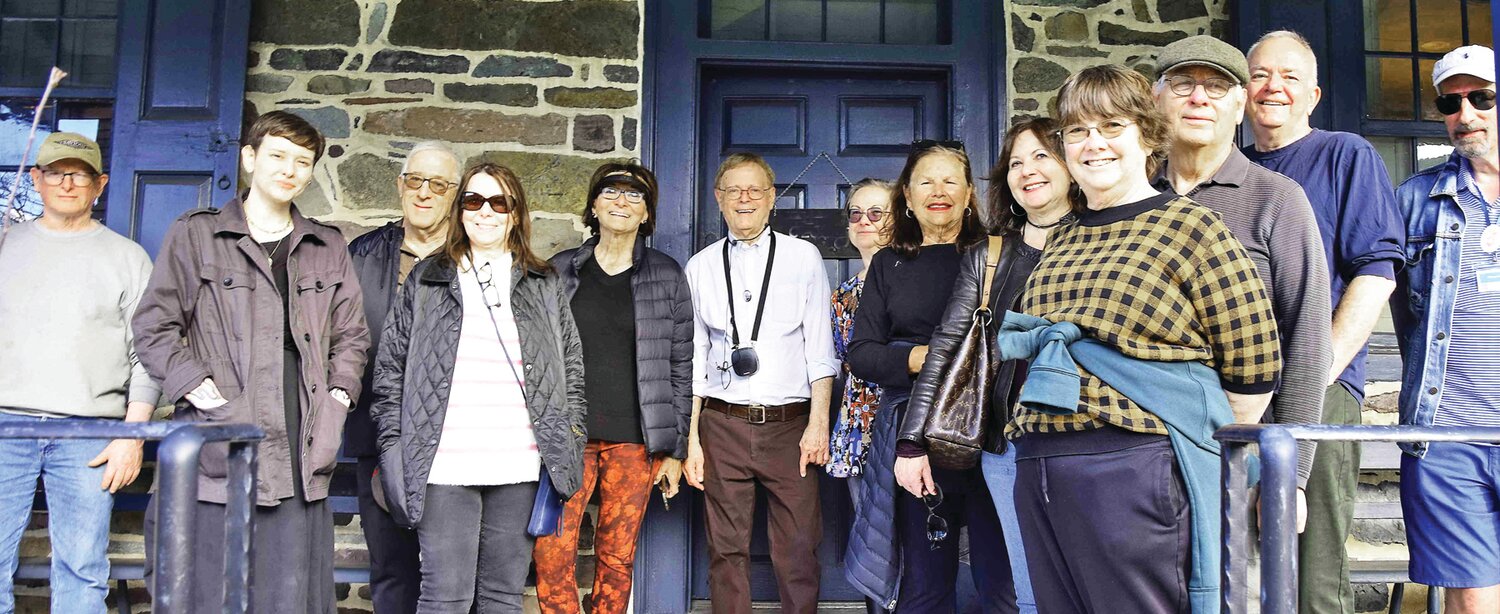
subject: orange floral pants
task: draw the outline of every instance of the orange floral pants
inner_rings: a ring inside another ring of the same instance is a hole
[[[594,548],[596,559],[595,574],[589,611],[593,614],[622,614],[626,612],[632,587],[632,571],[640,529],[652,491],[653,481],[661,459],[652,459],[644,445],[590,440],[585,445],[583,479],[579,489],[566,503],[561,530],[554,535],[537,539],[534,552],[539,606],[543,614],[576,614],[580,612],[576,574],[576,562],[581,522],[596,485],[599,491],[599,511],[595,527]]]

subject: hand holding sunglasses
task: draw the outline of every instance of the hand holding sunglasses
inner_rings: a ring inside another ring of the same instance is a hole
[[[460,198],[460,204],[465,211],[478,211],[487,204],[498,214],[507,214],[512,211],[516,203],[515,198],[508,194],[499,194],[489,197],[485,197],[477,193],[465,191]]]

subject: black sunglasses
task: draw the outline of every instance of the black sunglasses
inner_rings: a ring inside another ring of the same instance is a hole
[[[498,194],[487,198],[474,192],[464,192],[460,199],[460,204],[465,211],[478,211],[487,203],[496,214],[509,214],[516,207],[516,200],[509,194]]]
[[[1435,105],[1438,111],[1444,115],[1452,115],[1461,112],[1462,100],[1466,98],[1477,111],[1487,111],[1495,108],[1496,98],[1496,91],[1488,89],[1471,90],[1466,94],[1453,93],[1440,95],[1435,98]]]
[[[940,147],[952,149],[967,153],[963,142],[958,140],[945,140],[923,139],[912,142],[912,151],[920,151]]]
[[[946,520],[936,514],[935,509],[943,503],[943,495],[941,489],[935,482],[933,486],[935,492],[921,496],[928,511],[926,522],[927,537],[930,549],[935,550],[941,547],[944,540],[948,537],[949,527]]]

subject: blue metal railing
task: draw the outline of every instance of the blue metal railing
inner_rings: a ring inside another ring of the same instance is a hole
[[[1261,611],[1267,614],[1294,614],[1297,610],[1297,538],[1295,527],[1296,454],[1298,441],[1470,442],[1500,443],[1500,428],[1450,428],[1403,426],[1271,425],[1237,425],[1224,426],[1213,437],[1224,444],[1222,459],[1222,518],[1223,538],[1222,559],[1223,613],[1229,614],[1247,613],[1246,585],[1249,548],[1250,496],[1248,485],[1249,444],[1258,444],[1261,467],[1260,509]]]
[[[152,592],[155,612],[162,614],[189,614],[190,579],[195,559],[193,517],[198,495],[198,461],[205,443],[228,443],[227,473],[228,487],[225,533],[225,613],[241,614],[247,611],[250,594],[248,581],[257,462],[258,442],[264,438],[263,430],[253,425],[174,422],[136,423],[60,420],[0,425],[0,439],[126,439],[161,440],[157,453],[158,473],[156,515],[156,541],[153,556]]]

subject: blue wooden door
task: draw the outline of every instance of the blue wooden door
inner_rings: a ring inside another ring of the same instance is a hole
[[[865,176],[896,180],[913,139],[949,139],[945,76],[939,73],[762,67],[727,67],[707,72],[703,84],[699,167],[706,170],[698,197],[696,249],[724,237],[725,229],[713,195],[712,171],[724,157],[733,152],[754,152],[764,156],[775,172],[777,193],[786,193],[778,203],[773,225],[782,229],[781,219],[811,210],[838,210],[843,204],[849,186],[839,169],[853,182]],[[821,599],[827,601],[863,599],[844,579],[843,559],[853,515],[846,481],[820,473],[824,539],[818,550],[822,566]],[[751,550],[751,592],[754,600],[777,601],[778,596],[766,530],[765,498],[760,493]],[[709,598],[708,561],[702,523],[694,527],[694,598]],[[828,258],[824,263],[834,286],[858,270],[857,253],[855,259]],[[825,221],[830,228],[816,234],[842,243],[844,225],[835,214]],[[808,169],[808,163],[825,152],[834,164],[821,160]],[[824,244],[825,256],[833,246]]]
[[[234,195],[242,114],[251,0],[123,0],[120,15],[114,138],[106,222],[112,229],[139,242],[154,257],[170,223],[186,210],[222,204]]]

